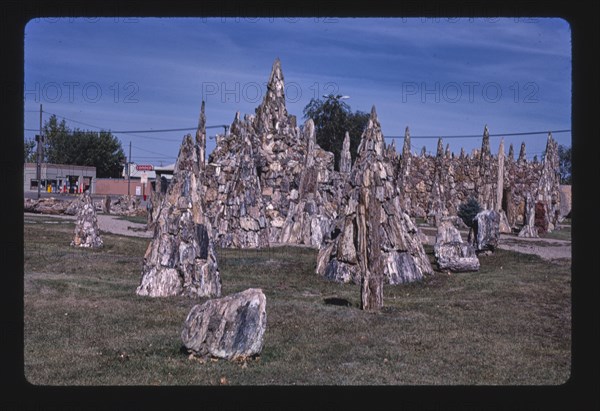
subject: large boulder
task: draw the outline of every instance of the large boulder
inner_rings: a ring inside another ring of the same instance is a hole
[[[78,210],[74,238],[70,245],[76,247],[93,248],[102,247],[103,241],[100,235],[94,203],[87,191],[80,196]]]
[[[472,245],[463,242],[459,231],[452,225],[451,221],[446,221],[441,222],[438,228],[434,250],[436,261],[440,270],[447,270],[455,272],[477,271],[480,267],[479,261]]]
[[[473,230],[472,244],[477,252],[493,252],[498,245],[499,235],[500,214],[494,210],[483,210],[477,214],[473,220],[474,223]]]
[[[200,356],[210,356],[229,360],[233,360],[249,357],[260,353],[263,347],[263,338],[266,328],[266,298],[261,289],[250,288],[244,291],[221,298],[208,300],[203,304],[194,306],[189,313],[186,318],[181,336],[184,346],[193,353]]]

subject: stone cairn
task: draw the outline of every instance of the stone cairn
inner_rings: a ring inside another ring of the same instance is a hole
[[[200,180],[202,176],[199,166],[197,145],[193,141],[191,135],[186,135],[183,140],[175,166],[172,180],[162,201],[154,227],[154,237],[145,252],[141,281],[136,291],[137,295],[157,297],[161,296],[184,295],[196,297],[217,297],[221,295],[221,282],[209,224],[204,214],[204,207],[200,197]]]
[[[205,195],[208,216],[214,222],[215,242],[224,247],[254,248],[283,243],[304,244],[316,247],[321,245],[324,232],[328,232],[336,211],[343,179],[340,174],[333,170],[333,154],[322,150],[315,142],[314,125],[311,121],[306,123],[302,132],[296,125],[296,117],[287,113],[285,102],[284,79],[280,62],[277,58],[273,65],[264,99],[253,115],[245,115],[242,121],[238,112],[227,136],[217,136],[217,145],[206,166]]]
[[[417,234],[417,229],[409,217],[400,206],[399,192],[395,183],[392,163],[385,153],[385,143],[374,106],[367,127],[363,134],[351,175],[347,183],[346,192],[340,207],[340,214],[333,227],[330,237],[319,251],[317,265],[317,274],[334,281],[361,283],[363,309],[378,309],[382,303],[382,287],[384,280],[394,285],[422,279],[424,275],[434,273]]]
[[[99,233],[95,206],[89,193],[86,191],[81,196],[79,200],[74,238],[70,245],[76,247],[95,248],[103,246],[103,241]]]

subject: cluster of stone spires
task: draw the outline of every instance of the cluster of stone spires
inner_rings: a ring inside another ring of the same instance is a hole
[[[213,244],[223,247],[250,248],[289,243],[309,245],[320,249],[317,273],[338,281],[363,282],[368,301],[362,301],[367,306],[377,306],[381,278],[392,284],[418,280],[432,271],[410,216],[453,214],[460,200],[474,194],[485,207],[499,209],[507,192],[512,196],[508,203],[517,203],[510,215],[516,220],[524,193],[534,192],[539,201],[554,201],[557,184],[555,171],[556,145],[549,135],[547,153],[542,165],[526,163],[524,143],[519,158],[515,164],[511,144],[508,159],[504,159],[503,142],[497,160],[490,154],[488,129],[484,130],[481,152],[469,157],[463,151],[457,160],[439,140],[436,157],[413,156],[410,149],[410,134],[407,126],[401,157],[397,155],[395,145],[386,146],[374,106],[362,137],[355,163],[351,162],[349,136],[346,132],[338,171],[334,170],[334,156],[316,144],[314,124],[309,118],[300,131],[295,116],[287,114],[284,81],[280,60],[275,59],[265,96],[253,115],[240,116],[237,112],[228,135],[217,136],[217,146],[206,162],[206,128],[205,105],[203,101],[195,141],[186,135],[179,154],[173,177],[165,196],[157,196],[158,217],[154,226],[155,234],[144,259],[142,282],[137,292],[142,295],[220,295],[220,281]],[[547,208],[557,207],[555,202]]]

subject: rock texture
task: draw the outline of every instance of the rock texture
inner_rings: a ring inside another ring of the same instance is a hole
[[[321,149],[316,142],[313,121],[308,119],[301,132],[296,125],[296,117],[288,114],[285,104],[284,80],[280,62],[277,58],[273,65],[265,96],[254,115],[246,115],[242,120],[238,112],[231,126],[229,135],[217,137],[217,146],[210,156],[206,167],[205,196],[207,205],[207,214],[213,223],[216,242],[223,247],[255,248],[281,243],[302,244],[319,247],[335,216],[343,181],[340,173],[334,171],[333,154]]]
[[[122,195],[110,203],[108,207],[104,204],[103,208],[108,210],[110,214],[130,216],[145,215],[147,211],[144,207],[141,207],[141,200],[139,196],[131,195]]]
[[[62,214],[69,215],[76,215],[80,203],[79,199],[71,200],[72,201],[57,199],[53,197],[48,198],[32,199],[28,198],[24,199],[24,211],[34,213],[54,215],[58,215]]]
[[[103,241],[100,235],[96,213],[95,206],[88,192],[84,192],[80,197],[79,200],[74,239],[72,241],[70,245],[76,247],[95,248],[103,246]]]
[[[468,156],[462,148],[458,157],[448,156],[448,147],[444,153],[442,140],[438,141],[438,151],[432,156],[422,152],[420,156],[412,155],[410,136],[407,128],[401,158],[397,164],[398,184],[402,193],[402,206],[414,217],[428,218],[432,223],[435,219],[435,215],[455,215],[459,205],[471,197],[477,198],[482,207],[498,211],[504,210],[511,229],[524,224],[525,214],[525,200],[528,194],[543,202],[548,211],[547,215],[549,231],[554,229],[556,220],[567,214],[560,209],[560,195],[557,177],[558,168],[556,144],[549,134],[546,154],[542,162],[528,162],[526,158],[526,148],[524,142],[521,146],[518,159],[514,160],[514,148],[510,144],[508,156],[504,156],[504,142],[500,142],[497,156],[491,155],[489,131],[486,126],[483,134],[481,150],[475,150]]]
[[[157,297],[162,296],[185,295],[197,297],[208,296],[221,296],[221,282],[212,240],[212,230],[204,215],[203,204],[199,196],[199,180],[201,176],[197,156],[197,148],[189,134],[183,140],[175,166],[173,177],[165,196],[162,200],[154,228],[154,237],[147,249],[144,259],[141,282],[136,291],[137,295]]]
[[[539,238],[538,230],[535,226],[535,204],[530,194],[526,200],[526,222],[519,232],[518,236],[526,238]]]
[[[467,243],[463,242],[459,231],[453,225],[450,220],[445,220],[440,223],[436,237],[436,241],[434,247],[434,253],[439,270],[447,270],[455,272],[477,271],[480,267],[479,261],[472,245]]]
[[[474,220],[472,244],[477,252],[487,251],[492,252],[495,250],[498,244],[499,236],[499,229],[500,217],[499,213],[494,210],[483,210],[476,215]]]
[[[261,353],[263,346],[263,338],[266,328],[267,317],[266,312],[266,298],[261,289],[255,289],[251,288],[241,292],[218,299],[211,299],[201,305],[194,306],[187,316],[181,336],[184,346],[190,351],[199,356],[209,356],[231,360],[249,357]]]
[[[342,200],[338,218],[335,222],[329,237],[319,252],[316,273],[334,281],[362,283],[364,297],[366,284],[370,284],[368,294],[377,300],[379,279],[377,275],[383,272],[383,279],[391,284],[397,284],[420,280],[425,275],[433,272],[419,238],[417,229],[407,214],[401,209],[399,192],[395,183],[392,163],[385,153],[385,143],[374,106],[367,127],[364,132],[359,146],[356,160],[346,187],[346,194]]]

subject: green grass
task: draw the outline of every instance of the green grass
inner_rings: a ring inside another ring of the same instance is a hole
[[[437,273],[420,283],[384,287],[384,309],[378,314],[359,310],[359,286],[330,283],[314,275],[316,250],[293,247],[261,250],[217,250],[224,296],[251,287],[261,287],[267,296],[267,329],[260,359],[242,365],[221,360],[201,363],[182,354],[180,334],[185,317],[193,305],[204,301],[180,297],[148,298],[135,296],[148,239],[103,235],[105,247],[99,250],[76,250],[68,247],[73,233],[73,222],[61,224],[26,223],[24,227],[25,248],[24,301],[25,316],[24,369],[27,380],[36,385],[218,385],[222,376],[232,385],[301,385],[538,384],[562,384],[570,375],[571,320],[570,261],[547,263],[535,256],[500,250],[490,256],[480,257],[482,269],[476,273],[454,274]],[[326,303],[335,299],[348,305]]]
[[[564,226],[559,229],[560,230],[555,230],[549,233],[544,234],[540,237],[551,239],[553,239],[571,241],[571,227],[569,224],[568,226]]]

